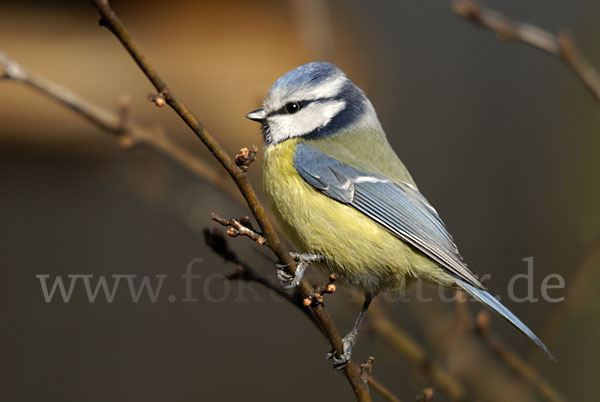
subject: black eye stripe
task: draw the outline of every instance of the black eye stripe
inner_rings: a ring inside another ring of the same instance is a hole
[[[289,102],[285,105],[279,109],[272,112],[267,115],[267,117],[273,116],[275,115],[292,114],[286,109],[290,104],[294,103],[298,105],[299,106],[298,110],[300,110],[307,106],[309,104],[316,101],[322,101],[320,100],[300,100],[302,101],[290,102]]]
[[[289,102],[277,110],[271,112],[267,114],[266,118],[277,115],[284,115],[291,114],[285,108],[292,103],[295,103],[299,105],[299,109],[298,110],[302,109],[308,105],[312,103],[323,103],[334,100],[343,100],[341,97],[337,96],[335,97],[331,97],[323,98],[308,100],[295,101]]]

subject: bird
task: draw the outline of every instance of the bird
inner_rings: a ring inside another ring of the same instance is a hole
[[[294,275],[288,273],[280,266],[278,275],[285,288],[297,287],[308,265],[315,263],[327,275],[335,274],[341,282],[364,293],[364,302],[353,327],[343,339],[343,352],[339,356],[332,350],[328,355],[336,369],[342,369],[351,358],[352,349],[358,338],[358,332],[373,298],[382,293],[402,291],[413,282],[418,281],[464,291],[502,317],[528,337],[551,359],[555,360],[548,348],[526,325],[492,295],[464,261],[453,239],[436,210],[421,193],[410,174],[389,143],[372,104],[363,91],[338,68],[329,62],[312,62],[293,69],[276,80],[263,102],[262,107],[247,114],[248,119],[260,123],[264,141],[263,170],[263,190],[273,214],[299,253],[291,253],[298,264]]]

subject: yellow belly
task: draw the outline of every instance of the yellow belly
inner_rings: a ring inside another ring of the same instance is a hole
[[[265,194],[276,217],[299,252],[305,252],[323,255],[325,259],[322,269],[328,274],[335,273],[341,280],[369,293],[376,294],[382,291],[401,291],[411,279],[420,279],[449,286],[453,281],[447,274],[428,258],[393,235],[381,226],[353,208],[340,203],[311,188],[298,174],[293,165],[293,154],[299,139],[291,139],[277,145],[265,148],[263,168],[263,185]]]

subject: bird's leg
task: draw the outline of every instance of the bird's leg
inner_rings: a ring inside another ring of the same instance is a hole
[[[294,276],[286,272],[287,265],[278,265],[277,275],[284,289],[291,289],[298,286],[303,277],[306,270],[313,262],[323,261],[324,257],[321,255],[305,253],[303,254],[293,252],[289,252],[290,256],[297,262],[296,270]]]
[[[366,294],[365,299],[358,317],[353,327],[349,333],[342,338],[343,346],[343,353],[337,358],[335,349],[333,349],[327,354],[327,358],[333,360],[333,368],[339,370],[343,369],[351,359],[352,348],[356,343],[358,336],[358,331],[366,315],[366,313],[374,296]]]

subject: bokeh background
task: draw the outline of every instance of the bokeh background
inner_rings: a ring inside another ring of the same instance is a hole
[[[257,106],[275,79],[298,65],[315,60],[333,61],[364,89],[375,106],[389,138],[424,193],[438,209],[474,272],[491,274],[490,288],[503,297],[512,276],[527,271],[523,258],[534,257],[535,297],[546,274],[562,274],[568,287],[550,294],[567,297],[564,303],[506,303],[540,335],[559,359],[550,363],[519,334],[499,319],[493,321],[494,332],[543,374],[571,401],[597,400],[600,323],[600,304],[593,290],[599,285],[597,248],[600,212],[600,105],[567,66],[555,58],[521,44],[507,44],[454,15],[447,2],[330,0],[326,1],[113,1],[116,11],[172,89],[194,111],[231,154],[250,144],[263,145],[257,126],[243,115]],[[262,288],[218,278],[234,270],[206,247],[200,231],[211,224],[210,211],[226,216],[247,215],[245,207],[150,149],[123,150],[114,137],[21,84],[4,81],[0,83],[0,285],[2,400],[105,401],[352,400],[346,380],[323,359],[328,343],[303,315]],[[125,93],[131,98],[132,119],[144,126],[162,128],[176,142],[213,164],[202,145],[168,107],[159,109],[145,99],[153,89],[113,36],[97,24],[97,14],[86,1],[1,1],[0,6],[0,48],[29,69],[113,110]],[[423,344],[436,361],[463,381],[473,401],[539,400],[537,394],[497,362],[475,337],[457,329],[455,307],[436,301],[430,303],[398,302],[384,306],[399,325]],[[554,32],[568,27],[593,65],[600,66],[598,49],[600,2],[581,1],[489,1],[484,4]],[[123,283],[113,303],[89,301],[80,282],[69,303],[44,301],[38,274],[59,275],[168,274],[157,302],[132,302]],[[433,383],[366,329],[353,356],[360,361],[375,355],[374,375],[405,401]],[[348,294],[340,291],[326,301],[342,333],[350,328],[358,308]],[[230,242],[243,258],[273,279],[273,266],[245,239]],[[182,303],[185,266],[196,257],[204,259],[193,271],[203,277],[193,284],[198,303]],[[462,359],[452,340],[467,337],[478,358]],[[248,172],[257,189],[261,187],[258,163]],[[517,294],[525,294],[527,284],[518,281]],[[174,294],[178,300],[170,304],[165,296]],[[447,400],[437,390],[435,400]]]

